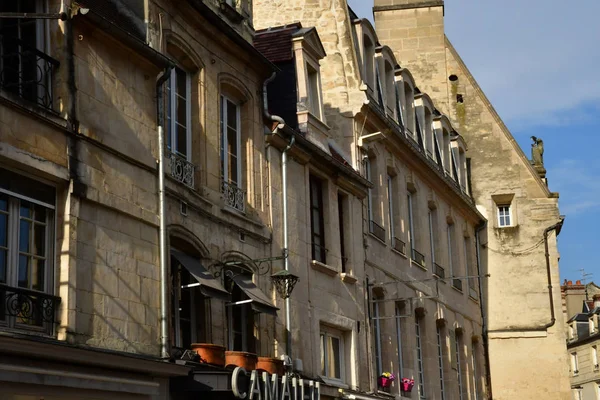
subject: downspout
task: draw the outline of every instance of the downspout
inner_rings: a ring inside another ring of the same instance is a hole
[[[564,217],[560,221],[545,229],[543,233],[543,238],[545,249],[545,257],[547,273],[548,290],[550,307],[550,321],[544,325],[540,326],[519,327],[515,328],[499,329],[491,331],[489,332],[511,332],[534,331],[545,331],[549,328],[555,325],[556,319],[555,317],[554,302],[552,291],[551,269],[549,256],[548,237],[549,232],[555,230],[559,232],[564,222]]]
[[[288,241],[288,225],[287,202],[287,153],[295,143],[295,136],[292,136],[288,146],[282,151],[282,178],[283,224],[283,245],[282,254],[284,258],[284,269],[289,272],[289,263],[288,258],[289,254]],[[283,129],[285,122],[280,116],[270,114],[268,102],[268,92],[267,87],[276,77],[276,72],[273,72],[271,76],[263,82],[263,112],[265,118],[278,123],[277,129]],[[286,348],[287,356],[291,358],[292,339],[291,332],[291,319],[290,298],[285,298],[285,314],[286,336]]]
[[[156,83],[157,105],[157,124],[158,146],[158,184],[159,210],[159,255],[160,259],[159,263],[160,271],[160,324],[161,336],[160,340],[161,350],[161,358],[169,358],[168,343],[168,279],[167,256],[166,233],[165,206],[164,160],[164,145],[163,124],[164,102],[162,85],[169,79],[173,66],[171,65],[164,70],[158,77]]]
[[[485,377],[487,389],[487,399],[493,399],[491,380],[491,371],[489,351],[489,343],[487,321],[484,302],[483,301],[483,286],[481,277],[482,275],[481,267],[480,240],[480,232],[484,230],[487,226],[487,220],[483,220],[476,230],[475,236],[476,240],[476,257],[478,281],[479,293],[479,302],[482,321],[482,335],[483,347],[485,362]]]
[[[287,166],[288,160],[287,153],[293,146],[295,142],[295,136],[292,136],[288,145],[282,153],[282,178],[283,224],[283,245],[284,267],[285,271],[289,271],[289,263],[288,232],[287,186]],[[285,306],[286,312],[285,316],[286,328],[286,347],[287,355],[291,358],[292,339],[291,328],[291,320],[290,299],[289,297],[285,299]]]

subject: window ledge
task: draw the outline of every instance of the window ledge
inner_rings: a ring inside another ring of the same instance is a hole
[[[340,276],[342,281],[350,284],[354,284],[357,282],[357,278],[348,273],[340,273]]]
[[[334,268],[326,264],[320,262],[316,260],[312,260],[311,262],[311,266],[313,269],[323,273],[331,277],[338,275],[338,271]]]
[[[415,260],[411,259],[411,263],[416,266],[425,271],[427,271],[427,270],[426,266],[423,265]]]
[[[462,294],[464,294],[463,290],[457,288],[453,285],[450,286],[456,291]]]
[[[377,390],[377,395],[387,397],[391,399],[395,399],[397,397],[394,394],[380,390]]]
[[[343,383],[343,381],[319,375],[319,379],[325,384],[329,386],[331,386],[344,389],[349,389],[349,385]]]
[[[383,240],[382,240],[374,234],[375,233],[369,231],[369,236],[374,239],[382,245],[387,247],[387,243]]]
[[[399,251],[394,249],[393,247],[392,249],[391,249],[393,253],[400,255],[402,258],[407,259],[408,259],[407,255]]]

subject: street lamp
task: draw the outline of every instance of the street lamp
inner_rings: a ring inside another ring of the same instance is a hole
[[[299,279],[299,277],[293,274],[286,270],[282,270],[271,275],[271,280],[275,286],[278,294],[284,299],[288,299],[290,296],[295,286]]]

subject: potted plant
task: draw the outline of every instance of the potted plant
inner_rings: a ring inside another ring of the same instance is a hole
[[[191,343],[191,349],[197,353],[199,357],[201,362],[217,366],[224,367],[226,362],[225,357],[225,347],[219,345],[204,343]]]
[[[270,374],[276,374],[283,377],[284,371],[284,365],[283,360],[275,358],[267,357],[258,357],[258,361],[255,369],[263,370]]]
[[[404,392],[411,392],[413,387],[414,387],[414,379],[408,378],[402,378],[401,383],[401,390]]]
[[[383,372],[380,377],[379,375],[378,381],[378,385],[383,388],[389,388],[394,380],[395,380],[395,377],[393,373],[387,372]]]
[[[257,364],[258,358],[256,354],[246,352],[238,351],[225,351],[225,357],[226,365],[233,365],[244,368],[247,371],[255,370]]]

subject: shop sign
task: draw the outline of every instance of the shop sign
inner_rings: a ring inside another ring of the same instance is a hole
[[[236,367],[232,375],[231,385],[234,396],[239,399],[258,400],[320,400],[320,383],[310,380],[301,379],[294,377],[291,378],[286,375],[279,378],[277,374],[271,375],[265,372],[260,373],[254,369],[250,374],[243,368]]]

